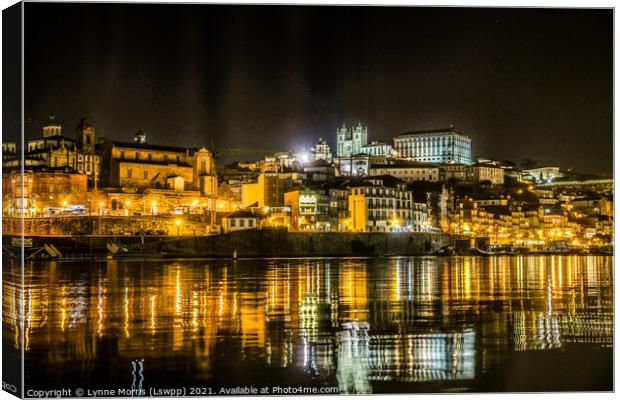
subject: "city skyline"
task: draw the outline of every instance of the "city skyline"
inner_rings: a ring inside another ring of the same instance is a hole
[[[261,146],[276,149],[308,148],[321,136],[334,148],[337,127],[361,122],[369,127],[369,140],[385,140],[409,130],[454,126],[470,135],[475,144],[472,154],[519,161],[525,158],[556,161],[562,167],[588,172],[611,174],[612,151],[611,16],[604,10],[488,9],[356,7],[261,7],[158,5],[143,13],[140,5],[63,5],[27,4],[25,21],[41,27],[26,34],[26,138],[37,136],[50,113],[58,116],[69,133],[84,112],[90,115],[99,136],[128,141],[139,128],[145,129],[154,143],[169,143],[169,138],[182,136],[179,145],[190,146],[215,144],[216,148]],[[4,135],[19,127],[18,118],[5,118]],[[429,21],[442,22],[440,32]],[[175,8],[174,17],[167,18],[171,7]],[[66,74],[67,68],[75,68],[76,74]],[[575,24],[584,28],[568,32]],[[525,20],[529,31],[521,31]]]

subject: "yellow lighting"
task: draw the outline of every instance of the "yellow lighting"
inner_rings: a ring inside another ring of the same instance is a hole
[[[175,222],[175,223],[177,226],[181,225],[182,221],[180,219],[176,219]]]
[[[68,204],[69,203],[65,200],[66,201],[62,201],[64,202],[62,203],[65,208]]]
[[[222,203],[220,203],[219,206],[220,210],[222,208],[224,208],[224,204]]]
[[[129,200],[128,200],[125,202],[126,206],[130,206],[131,205],[131,201]]]
[[[102,201],[101,201],[98,203],[99,207],[103,207],[104,206],[104,202]]]
[[[152,201],[151,204],[152,207],[154,207],[158,204],[157,203],[156,201]]]

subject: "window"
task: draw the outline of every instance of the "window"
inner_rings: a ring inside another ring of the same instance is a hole
[[[133,169],[129,168],[127,170],[127,178],[132,178],[132,170]]]
[[[236,227],[236,221],[235,219],[231,219],[230,222],[230,226],[232,227]]]
[[[152,161],[152,155],[150,152],[147,157],[148,157],[148,161]]]
[[[180,156],[177,155],[176,158],[176,163],[179,164],[180,162]]]
[[[164,155],[164,162],[168,162],[168,155]]]
[[[144,179],[148,179],[148,171],[145,169],[143,173]]]
[[[254,220],[250,219],[248,221],[248,225],[249,227],[253,227],[254,225]]]
[[[135,159],[138,160],[139,158],[139,152],[135,152]]]
[[[240,219],[239,221],[239,225],[240,227],[244,227],[245,225],[245,221],[244,219]]]
[[[124,159],[125,157],[125,152],[123,151],[121,151],[120,156],[121,159]]]

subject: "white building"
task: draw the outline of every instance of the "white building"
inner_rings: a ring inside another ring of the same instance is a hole
[[[315,145],[314,149],[312,151],[312,161],[324,160],[328,162],[332,162],[332,155],[330,147],[327,143],[323,138],[319,138],[319,139]]]
[[[384,164],[373,164],[369,170],[369,175],[373,176],[382,175],[390,175],[409,183],[416,181],[424,181],[435,182],[439,181],[439,167],[435,165],[429,164],[408,162],[406,163]]]
[[[560,168],[553,166],[547,166],[545,167],[541,167],[529,169],[525,169],[522,171],[524,176],[523,177],[527,179],[529,175],[530,180],[537,182],[551,182],[557,178],[562,176],[560,172]]]
[[[348,157],[339,157],[338,160],[339,174],[345,176],[364,176],[369,174],[370,160],[370,156],[366,154],[361,153]]]
[[[466,135],[455,130],[453,126],[446,129],[427,130],[413,131],[402,134],[394,138],[394,149],[400,157],[422,162],[442,163],[453,163],[472,164],[471,147],[471,139]]]
[[[392,145],[382,142],[374,141],[370,143],[363,146],[361,152],[373,156],[382,156],[391,157],[393,154],[393,149]]]
[[[368,131],[367,127],[363,127],[360,122],[356,127],[352,127],[351,129],[347,129],[344,125],[337,130],[337,157],[350,157],[362,152],[362,147],[368,144]]]
[[[230,214],[222,218],[222,226],[224,233],[227,233],[235,231],[251,229],[256,229],[258,225],[258,217],[251,212],[247,211],[238,211]]]

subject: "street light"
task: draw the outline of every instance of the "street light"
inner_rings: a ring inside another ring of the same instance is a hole
[[[175,222],[175,223],[177,227],[177,236],[180,236],[180,226],[182,222],[180,219],[176,219]]]
[[[103,213],[102,208],[104,204],[103,200],[98,203],[99,207],[99,225],[98,229],[100,236],[101,234],[101,228],[102,222],[101,217]]]

